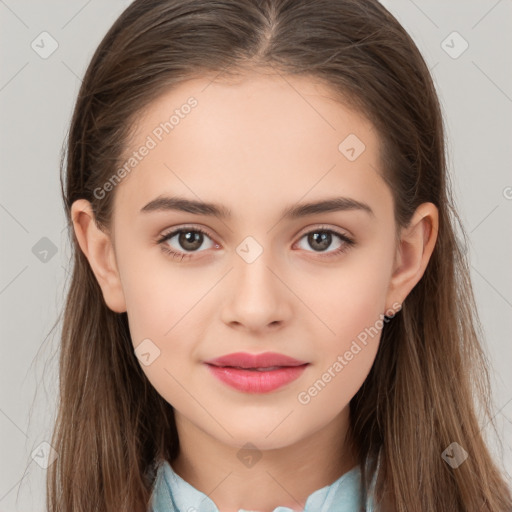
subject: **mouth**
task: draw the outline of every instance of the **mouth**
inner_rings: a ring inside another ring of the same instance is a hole
[[[226,367],[242,369],[250,369],[258,371],[271,371],[285,367],[294,367],[303,365],[308,363],[283,354],[271,352],[266,352],[258,354],[254,354],[241,352],[237,352],[218,357],[204,362],[208,364],[219,367]]]
[[[299,378],[309,364],[308,363],[292,366],[249,367],[231,366],[222,366],[205,363],[211,374],[223,383],[239,391],[246,393],[268,393],[283,387]]]
[[[216,367],[223,368],[233,368],[242,370],[253,371],[260,371],[258,372],[271,371],[276,370],[282,368],[287,368],[283,366],[264,367],[260,367],[254,368],[250,367],[246,368],[247,367],[233,366],[218,366]],[[215,366],[217,365],[212,365]]]
[[[209,363],[204,364],[218,368],[230,368],[239,370],[264,372],[273,371],[285,368],[295,368],[308,365],[310,363],[306,363],[298,365],[285,365],[281,366],[261,367],[248,367],[240,366],[220,365],[216,365]]]

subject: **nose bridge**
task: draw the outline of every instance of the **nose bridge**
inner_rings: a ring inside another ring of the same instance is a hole
[[[289,298],[286,288],[276,276],[275,274],[279,275],[279,255],[273,255],[270,246],[269,237],[265,237],[265,246],[252,236],[247,236],[236,248],[230,293],[224,314],[224,320],[228,322],[235,322],[253,328],[261,328],[277,321],[282,321],[285,317],[285,313],[288,309],[286,305]]]
[[[243,292],[270,293],[270,288],[275,288],[275,277],[269,269],[277,265],[278,258],[273,255],[270,243],[270,237],[266,237],[261,243],[253,236],[249,235],[236,247],[235,270],[235,274],[236,286],[241,288]],[[261,239],[263,235],[257,238]]]

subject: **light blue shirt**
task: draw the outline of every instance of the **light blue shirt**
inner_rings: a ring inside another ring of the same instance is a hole
[[[167,461],[163,461],[158,468],[153,488],[149,512],[220,512],[213,501],[205,494],[194,487],[178,475]],[[356,466],[329,485],[322,488],[310,494],[306,501],[304,512],[359,512],[363,507],[359,496],[360,490],[360,466]],[[294,512],[291,508],[279,506],[272,512]],[[370,497],[366,512],[373,512],[374,508],[373,502]],[[257,512],[240,509],[239,512]],[[374,478],[372,489],[375,482]]]

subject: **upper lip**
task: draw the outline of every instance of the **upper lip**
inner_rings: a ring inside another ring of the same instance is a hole
[[[247,368],[265,368],[269,367],[298,366],[309,363],[282,354],[271,352],[267,352],[259,354],[254,354],[239,352],[218,357],[204,362],[215,366],[225,366]]]

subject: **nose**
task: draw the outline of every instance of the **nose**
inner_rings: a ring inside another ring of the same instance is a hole
[[[292,303],[293,295],[279,271],[280,266],[272,259],[270,250],[263,250],[259,256],[251,262],[236,254],[234,260],[234,267],[227,280],[224,290],[226,292],[222,301],[222,320],[226,325],[255,332],[262,332],[273,330],[288,323],[292,313]]]

